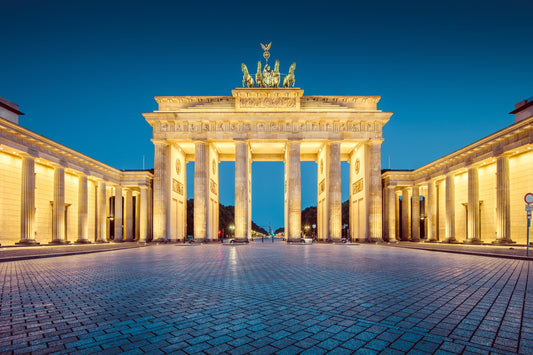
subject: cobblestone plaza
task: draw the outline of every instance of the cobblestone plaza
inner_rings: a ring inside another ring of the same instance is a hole
[[[529,261],[394,248],[383,245],[293,245],[254,242],[248,245],[231,246],[218,244],[192,246],[159,245],[100,253],[7,262],[0,263],[0,353],[209,353],[281,353],[419,353],[533,353],[533,321]]]

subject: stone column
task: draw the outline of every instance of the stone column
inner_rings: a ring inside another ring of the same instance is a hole
[[[436,225],[436,221],[437,215],[436,216],[437,206],[437,196],[436,185],[435,181],[429,181],[427,184],[428,191],[427,204],[427,240],[431,242],[437,241]]]
[[[31,245],[35,245],[39,244],[35,238],[34,226],[35,220],[35,163],[33,157],[23,156],[22,159],[21,184],[21,240],[15,244]]]
[[[334,242],[340,242],[342,238],[342,210],[341,173],[340,150],[340,143],[329,143],[329,152],[328,163],[329,167],[328,172],[329,173],[328,178],[329,182],[328,187],[328,192],[329,198],[328,202],[329,218],[329,233],[330,239]]]
[[[138,204],[140,202],[139,222],[139,241],[144,243],[147,241],[148,219],[148,188],[145,186],[140,186],[140,192]]]
[[[510,232],[510,181],[509,160],[508,156],[501,156],[497,158],[497,164],[496,183],[497,187],[496,192],[496,236],[497,238],[495,242],[504,244],[508,243],[512,243]]]
[[[78,238],[76,243],[85,244],[90,243],[88,236],[88,182],[86,174],[80,174],[79,178],[78,187]]]
[[[397,242],[396,235],[396,195],[394,186],[389,186],[385,189],[387,189],[387,212],[388,240],[390,242]]]
[[[235,223],[234,228],[235,234],[234,238],[235,242],[248,242],[247,233],[248,235],[248,218],[249,210],[248,212],[249,204],[248,199],[249,195],[248,188],[249,187],[248,180],[248,169],[249,163],[248,146],[247,142],[239,141],[236,142],[235,167]]]
[[[384,139],[373,139],[368,143],[370,162],[370,182],[368,185],[369,191],[368,195],[369,199],[369,237],[371,242],[379,242],[383,241],[382,234],[382,200],[381,177],[381,144]]]
[[[289,166],[287,179],[288,183],[288,229],[287,242],[293,242],[300,241],[301,235],[301,175],[300,152],[300,142],[289,141],[287,144]]]
[[[170,180],[167,173],[170,156],[170,147],[167,143],[161,142],[154,142],[155,146],[154,167],[153,206],[153,242],[166,242],[168,238],[167,221],[169,212],[167,209],[170,199]]]
[[[402,190],[402,224],[401,241],[409,241],[411,238],[411,206],[410,199],[409,188],[405,187]]]
[[[133,197],[131,189],[126,189],[126,193],[124,207],[124,221],[125,219],[124,228],[124,233],[125,241],[129,242],[133,241],[133,213],[136,213],[133,209]]]
[[[135,202],[135,210],[134,208],[135,218],[134,228],[133,239],[134,241],[138,241],[140,236],[140,193],[136,193],[133,198],[134,198]]]
[[[60,166],[56,166],[54,170],[54,191],[53,214],[53,227],[52,225],[53,234],[51,244],[63,244],[67,243],[65,236],[65,177],[64,168]]]
[[[97,190],[97,243],[107,243],[107,206],[106,183],[103,181],[98,181]]]
[[[446,213],[445,236],[445,242],[452,243],[456,243],[455,234],[455,187],[454,176],[451,172],[446,175],[445,187],[446,203]]]
[[[478,169],[475,167],[470,167],[468,170],[468,203],[467,207],[468,215],[468,221],[467,242],[477,244],[481,243],[480,232],[479,198],[479,186]]]
[[[205,142],[195,142],[195,164],[194,187],[194,242],[202,242],[206,241],[207,235],[208,206],[207,205],[209,193],[208,186],[208,176],[207,145]]]
[[[123,205],[122,198],[122,187],[117,185],[115,188],[115,192],[114,225],[114,242],[123,242],[123,214],[122,203]]]
[[[412,189],[411,210],[411,217],[412,215],[411,224],[411,242],[420,242],[420,196],[419,187],[415,185]]]

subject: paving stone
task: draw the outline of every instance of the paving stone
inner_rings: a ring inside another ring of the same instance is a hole
[[[533,297],[530,293],[533,271],[528,269],[527,261],[447,254],[363,244],[349,247],[316,244],[306,249],[275,243],[266,245],[250,244],[236,249],[215,245],[204,245],[193,248],[174,248],[162,245],[113,252],[0,263],[0,275],[4,276],[0,289],[0,351],[11,353],[33,352],[84,353],[98,352],[159,353],[319,353],[328,352],[391,353],[533,353]]]

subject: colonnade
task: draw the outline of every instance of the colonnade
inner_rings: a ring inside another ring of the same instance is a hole
[[[89,209],[88,176],[82,172],[75,172],[78,177],[77,210],[77,236],[76,243],[108,242],[110,237],[109,224],[110,217],[114,220],[114,242],[139,240],[146,242],[149,232],[149,186],[138,186],[139,192],[137,198],[138,203],[135,210],[133,206],[133,189],[114,184],[115,207],[113,212],[109,211],[107,184],[103,179],[89,178],[96,183],[95,201],[95,234],[92,238],[89,234]],[[22,157],[21,178],[21,238],[17,244],[24,245],[34,245],[43,242],[36,237],[36,189],[35,158],[25,153]],[[66,212],[69,205],[65,201],[65,169],[63,165],[53,164],[53,201],[50,201],[52,208],[52,236],[50,244],[66,244],[72,242],[67,240],[66,229]],[[134,234],[134,219],[137,223],[135,229],[138,233]],[[124,208],[122,204],[122,196],[125,200]]]
[[[432,179],[414,184],[397,183],[390,179],[384,189],[387,195],[386,210],[387,237],[391,241],[399,240],[406,241],[421,241],[420,220],[424,220],[425,233],[424,237],[427,241],[455,243],[462,242],[476,244],[484,242],[503,243],[512,243],[510,225],[511,221],[509,159],[508,155],[503,154],[495,157],[496,171],[496,179],[495,188],[491,199],[495,199],[494,232],[495,238],[481,236],[481,211],[480,206],[485,202],[480,199],[480,187],[479,168],[486,165],[481,163],[451,171]],[[466,224],[464,239],[460,239],[463,233],[458,233],[457,216],[458,204],[463,204]],[[456,176],[466,173],[466,197],[456,195]],[[424,197],[425,214],[421,215],[420,195]],[[399,199],[401,195],[401,224],[400,222]],[[466,202],[457,201],[458,198],[465,198]],[[419,191],[424,190],[423,195]]]

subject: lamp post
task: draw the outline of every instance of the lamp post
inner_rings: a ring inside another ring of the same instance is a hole
[[[230,237],[233,238],[234,234],[235,225],[234,227],[234,225],[230,225],[229,227],[230,231]]]
[[[310,228],[310,227],[311,226],[307,225],[304,227],[305,231],[305,237],[308,238],[308,232]]]

